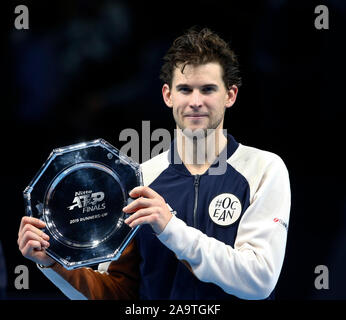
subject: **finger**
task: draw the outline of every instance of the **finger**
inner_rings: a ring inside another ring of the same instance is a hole
[[[130,227],[133,228],[137,227],[139,225],[147,224],[151,225],[155,220],[155,219],[154,215],[150,214],[146,215],[139,217],[129,224]]]
[[[27,216],[23,216],[25,217],[22,217],[20,225],[19,232],[20,233],[22,229],[23,229],[25,225],[30,224],[38,228],[44,228],[46,225],[43,221],[37,218]]]
[[[124,221],[127,224],[131,227],[133,227],[133,222],[137,220],[146,216],[148,216],[156,212],[158,212],[159,208],[155,207],[151,207],[149,208],[144,208],[137,211]]]
[[[21,240],[24,236],[25,233],[30,231],[34,233],[40,237],[48,241],[49,240],[49,236],[40,229],[39,229],[34,226],[30,224],[25,224],[21,231],[20,232],[18,236],[18,240],[17,243],[19,244]]]
[[[136,211],[142,208],[144,208],[155,205],[155,199],[150,199],[141,197],[130,203],[130,204],[123,208],[123,211],[127,213],[131,213]]]
[[[33,240],[35,241],[39,241],[43,247],[47,247],[49,246],[49,242],[45,241],[44,239],[34,232],[30,231],[27,231],[20,240],[19,247],[21,249],[25,247],[27,243],[28,242]]]
[[[49,240],[49,236],[40,229],[36,227],[31,224],[25,224],[20,233],[19,234],[18,238],[24,237],[23,236],[27,231],[31,231],[35,233],[39,236],[45,239],[45,240]]]
[[[146,186],[138,186],[140,187],[136,187],[129,192],[129,194],[130,196],[135,198],[140,196],[148,198],[153,198],[160,197],[160,195],[152,189]]]
[[[39,241],[33,240],[29,240],[31,241],[28,241],[24,248],[23,247],[22,253],[24,257],[31,257],[33,256],[33,252],[34,250],[41,251],[42,249],[41,243]]]

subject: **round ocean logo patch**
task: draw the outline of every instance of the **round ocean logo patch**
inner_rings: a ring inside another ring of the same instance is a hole
[[[217,224],[221,226],[228,226],[232,224],[237,221],[240,216],[242,210],[242,206],[240,200],[234,195],[230,193],[223,193],[218,195],[210,202],[209,209],[209,215],[212,221]]]

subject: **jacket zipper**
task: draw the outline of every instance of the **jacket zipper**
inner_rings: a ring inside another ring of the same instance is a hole
[[[198,174],[194,176],[194,194],[195,192],[193,215],[193,225],[196,229],[197,227],[197,214],[198,198],[199,188],[200,178],[200,174],[199,176]],[[193,293],[196,300],[197,298],[197,288],[196,279],[194,279],[193,284]]]
[[[194,204],[193,215],[194,227],[197,227],[197,214],[198,196],[199,185],[200,179],[200,174],[199,176],[198,174],[194,176],[194,187],[195,195]]]

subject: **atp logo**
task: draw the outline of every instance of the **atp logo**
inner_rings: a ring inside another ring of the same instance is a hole
[[[77,207],[83,210],[83,213],[87,212],[91,212],[97,210],[105,209],[106,207],[105,202],[101,203],[104,199],[105,195],[103,191],[93,193],[91,189],[86,191],[81,191],[75,192],[75,196],[71,206],[66,207],[70,210],[70,211],[75,209],[75,207]]]
[[[242,206],[240,200],[234,195],[230,193],[224,193],[217,196],[210,202],[209,209],[209,215],[212,221],[218,225],[223,226],[228,226],[232,224],[237,221],[240,216],[242,210]]]

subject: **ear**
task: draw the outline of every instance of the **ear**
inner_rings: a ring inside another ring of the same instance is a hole
[[[231,107],[235,103],[237,96],[238,91],[238,87],[236,85],[232,85],[232,87],[228,90],[226,100],[225,107],[227,108]]]
[[[170,88],[168,84],[164,84],[162,88],[162,93],[163,99],[166,105],[171,108],[173,107],[173,105],[171,97],[171,92]]]

